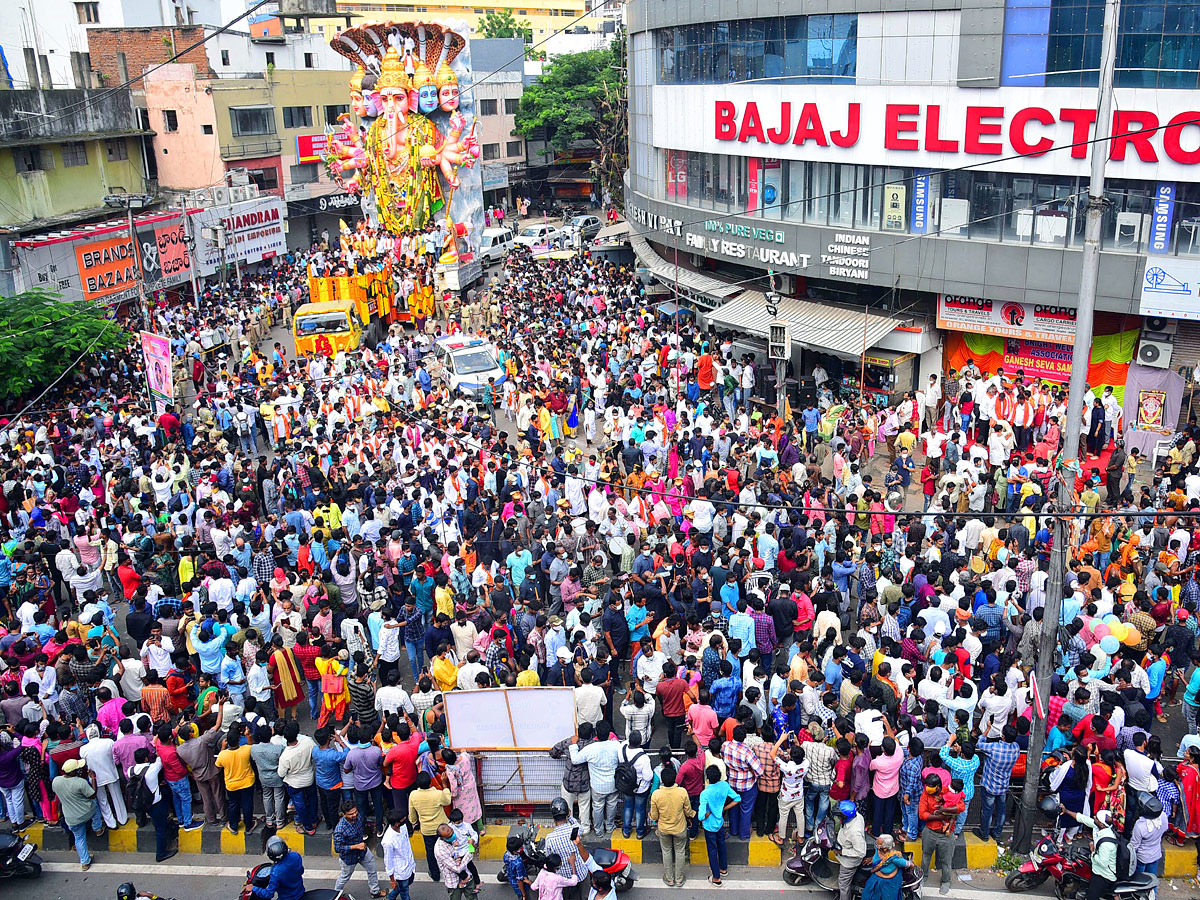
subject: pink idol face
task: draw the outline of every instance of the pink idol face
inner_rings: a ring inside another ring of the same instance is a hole
[[[407,90],[400,88],[386,89],[381,95],[383,113],[393,118],[407,113],[409,106],[409,95]]]
[[[452,112],[459,107],[459,88],[457,84],[446,84],[440,88],[438,93],[440,107],[443,111]]]
[[[366,115],[366,105],[362,91],[350,91],[350,106],[355,115],[361,117]]]

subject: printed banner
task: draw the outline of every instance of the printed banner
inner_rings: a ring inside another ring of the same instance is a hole
[[[188,279],[190,271],[190,257],[187,246],[185,229],[181,221],[157,227],[138,228],[138,251],[141,256],[142,273],[148,287],[158,289],[181,283]]]
[[[1074,307],[1048,306],[1012,300],[1005,301],[955,295],[940,294],[938,298],[937,327],[942,329],[1072,345],[1074,341],[1076,311]]]
[[[298,163],[306,163],[321,162],[326,151],[327,145],[327,139],[324,133],[309,135],[297,135],[296,140],[296,154]]]
[[[174,384],[172,376],[172,366],[170,342],[167,337],[148,332],[141,332],[141,342],[147,380],[150,393],[155,403],[155,416],[161,416],[174,401]]]
[[[1023,370],[1027,379],[1045,380],[1057,382],[1069,382],[1072,363],[1072,345],[1042,341],[1031,341],[1018,338],[1010,338],[1005,341],[1003,364],[1006,373]]]

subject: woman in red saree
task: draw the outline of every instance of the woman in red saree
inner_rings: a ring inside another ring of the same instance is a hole
[[[1183,808],[1184,822],[1183,828],[1187,837],[1200,837],[1200,748],[1189,746],[1183,761],[1178,764],[1177,771],[1180,777],[1179,785]]]
[[[306,696],[306,683],[299,665],[291,651],[284,646],[282,637],[276,634],[272,639],[272,652],[268,661],[268,670],[271,681],[276,709],[280,717],[296,719],[297,715],[296,708]]]

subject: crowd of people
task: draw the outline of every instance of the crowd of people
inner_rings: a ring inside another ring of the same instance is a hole
[[[393,896],[405,896],[416,863],[397,846],[419,831],[429,872],[456,898],[479,888],[472,856],[485,820],[475,758],[447,743],[444,695],[455,690],[557,686],[573,688],[579,732],[550,751],[564,766],[546,872],[526,872],[516,839],[504,866],[517,897],[605,896],[612,887],[581,841],[592,833],[658,836],[668,886],[684,884],[687,838],[704,834],[713,885],[728,872],[726,838],[805,836],[831,813],[839,817],[845,870],[867,857],[866,833],[877,839],[876,897],[899,894],[897,844],[919,839],[948,893],[956,839],[966,831],[1002,842],[1013,777],[1040,767],[1025,760],[1033,716],[1047,717],[1051,784],[1063,807],[1062,836],[1092,821],[1130,833],[1140,866],[1157,867],[1164,838],[1200,835],[1200,674],[1197,637],[1200,483],[1192,425],[1159,471],[1141,471],[1114,429],[1088,438],[1108,473],[1058,467],[1064,396],[1012,373],[955,372],[879,411],[824,396],[786,420],[756,401],[755,369],[725,336],[658,319],[632,269],[586,255],[538,260],[519,247],[487,289],[445,306],[423,330],[396,324],[374,349],[296,359],[268,330],[304,299],[307,266],[339,255],[331,246],[280,260],[274,268],[154,315],[178,355],[188,402],[156,415],[145,407],[135,349],[86,360],[44,403],[3,424],[0,580],[6,627],[0,642],[0,788],[8,821],[62,823],[88,869],[89,839],[134,817],[153,822],[160,861],[174,855],[178,828],[328,830],[343,866],[339,888],[361,863],[374,897],[383,891],[368,842],[381,838]],[[426,366],[430,336],[464,327],[493,341],[505,376],[469,396],[451,395]],[[1045,622],[1053,485],[1074,478],[1076,527],[1059,622]],[[1061,657],[1049,697],[1033,696],[1030,673],[1045,628],[1058,628]],[[1178,705],[1188,726],[1176,761],[1167,761],[1153,725]]]

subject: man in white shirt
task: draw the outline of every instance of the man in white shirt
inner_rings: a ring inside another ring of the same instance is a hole
[[[401,810],[393,809],[388,812],[388,826],[380,841],[384,851],[384,870],[389,878],[392,892],[403,900],[408,896],[408,888],[415,876],[415,860],[410,841],[410,833],[406,817]]]
[[[1148,757],[1145,752],[1147,740],[1146,732],[1137,732],[1133,738],[1133,747],[1125,750],[1124,759],[1130,787],[1136,792],[1144,792],[1153,793],[1157,791],[1158,785],[1158,775],[1162,773],[1159,765]]]
[[[592,669],[588,668],[579,673],[582,684],[574,689],[574,697],[578,722],[588,722],[594,725],[603,717],[603,708],[607,701],[605,691],[593,683],[594,678]]]

